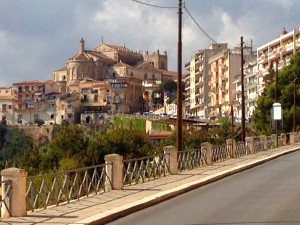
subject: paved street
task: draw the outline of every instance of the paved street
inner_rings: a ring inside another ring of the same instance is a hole
[[[27,217],[16,217],[1,220],[0,225],[34,225],[38,224],[51,225],[72,225],[103,224],[129,214],[161,202],[199,187],[253,167],[291,152],[300,150],[300,145],[296,145],[290,145],[241,157],[242,158],[232,159],[209,166],[183,172],[178,175],[171,175],[148,182],[142,184],[126,187],[122,190],[118,191],[113,191],[79,200],[68,204],[50,208],[31,213],[30,211]],[[251,180],[246,178],[250,182]],[[247,210],[251,210],[249,207]]]
[[[199,225],[226,224],[237,224],[242,225],[265,224],[279,225],[294,224],[300,224],[300,172],[300,151],[286,155],[256,167],[209,184],[164,202],[159,204],[127,216],[109,224],[110,225],[130,225],[134,224],[149,225],[178,225],[195,224]]]

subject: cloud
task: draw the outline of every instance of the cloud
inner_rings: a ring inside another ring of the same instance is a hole
[[[102,38],[108,44],[125,45],[133,51],[142,50],[168,52],[168,59],[169,69],[176,70],[177,66],[178,22],[178,16],[177,9],[164,9],[146,6],[130,0],[91,0],[87,1],[77,0],[28,0],[24,1],[16,0],[0,0],[1,9],[0,20],[0,83],[5,80],[9,84],[19,81],[40,79],[45,80],[50,79],[52,72],[65,66],[67,60],[79,51],[79,40],[83,37],[86,42],[86,48],[95,48],[100,42]],[[276,38],[284,27],[288,31],[299,26],[300,17],[299,10],[299,0],[232,0],[228,1],[212,0],[208,1],[188,0],[185,5],[200,26],[216,41],[228,43],[230,47],[238,45],[242,34],[248,44],[251,39],[256,47]],[[204,34],[183,9],[182,43],[183,47],[183,64],[190,59],[191,54],[199,49],[206,48],[212,41]],[[171,6],[177,6],[177,2],[173,0],[143,0],[146,2],[158,5]]]

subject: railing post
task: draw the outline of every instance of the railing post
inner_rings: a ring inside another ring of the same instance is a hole
[[[227,139],[226,142],[227,145],[231,145],[231,149],[230,156],[232,158],[236,158],[236,143],[234,139]]]
[[[268,149],[267,142],[267,136],[265,135],[261,135],[260,138],[263,144],[263,151],[269,150]]]
[[[246,137],[245,139],[247,146],[248,144],[249,152],[250,154],[254,154],[255,153],[254,148],[254,138],[252,137]]]
[[[205,143],[201,143],[201,150],[204,149],[206,150],[206,161],[207,165],[211,165],[213,164],[212,159],[212,149],[213,145],[212,144],[208,142],[203,142]]]
[[[7,168],[9,169],[2,170],[1,173],[2,178],[1,179],[2,181],[11,180],[11,216],[14,217],[22,217],[27,215],[26,206],[26,183],[27,173],[25,170],[16,168]],[[1,218],[5,218],[9,217],[9,213],[7,209],[3,206],[1,209]],[[4,184],[2,184],[2,196],[4,196],[4,190],[5,192]]]
[[[288,133],[290,134],[290,144],[293,145],[296,143],[296,132],[292,132]]]
[[[175,175],[178,174],[178,152],[176,147],[172,146],[166,146],[163,148],[166,160],[166,161],[168,164],[168,165],[170,172],[171,175]]]
[[[283,146],[287,145],[287,137],[285,133],[281,133],[282,144]]]
[[[123,166],[123,156],[116,154],[108,154],[110,155],[105,155],[104,160],[105,158],[106,168],[107,178],[110,179],[111,183],[106,178],[105,183],[106,191],[109,191],[113,189],[116,190],[121,190],[123,187],[123,170],[122,172]]]
[[[271,136],[272,144],[271,148],[276,148],[277,146],[277,135],[276,134],[272,134]]]

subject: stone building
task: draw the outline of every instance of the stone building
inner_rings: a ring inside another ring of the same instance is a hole
[[[143,51],[130,51],[125,45],[121,46],[106,44],[102,42],[97,47],[92,50],[85,50],[85,41],[81,38],[80,43],[79,52],[68,60],[65,67],[53,72],[53,80],[60,88],[61,93],[65,93],[80,92],[79,83],[86,79],[91,79],[95,82],[100,81],[107,81],[111,86],[111,98],[115,98],[113,106],[108,106],[104,111],[129,113],[142,112],[149,109],[148,102],[143,101],[143,93],[146,91],[150,93],[155,89],[157,89],[162,80],[169,79],[174,80],[174,73],[167,71],[167,52],[162,55],[157,51],[150,55],[147,51],[143,57]],[[126,102],[129,98],[133,102]],[[119,103],[116,103],[120,100],[118,98],[122,98]]]

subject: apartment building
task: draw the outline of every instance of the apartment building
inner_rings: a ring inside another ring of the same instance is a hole
[[[208,106],[210,101],[209,96],[210,86],[209,88],[210,76],[209,58],[227,48],[227,44],[211,44],[208,49],[198,50],[192,54],[190,62],[186,63],[185,66],[187,73],[184,77],[186,96],[184,103],[186,114],[203,118],[208,118],[210,113],[210,109]]]
[[[256,58],[256,55],[254,53],[253,58],[255,58],[255,59],[244,65],[244,89],[245,111],[245,117],[249,122],[251,119],[251,117],[257,105],[258,93],[258,79],[257,75],[258,69]],[[235,100],[233,106],[234,104],[234,117],[236,121],[241,121],[242,115],[242,94],[241,89],[242,91],[241,82],[241,75],[239,74],[235,77],[234,84],[235,90],[233,91]]]
[[[226,49],[221,51],[221,52],[210,57],[209,62],[211,74],[210,84],[210,93],[209,91],[210,101],[209,105],[210,111],[210,117],[214,118],[231,114],[232,106],[235,113],[236,114],[239,112],[238,108],[240,105],[239,98],[240,100],[240,93],[236,86],[235,82],[241,74],[241,47],[236,47],[233,49]],[[243,48],[243,58],[245,63],[247,63],[253,59],[254,55],[251,49],[247,48]],[[233,115],[235,118],[239,115]]]
[[[0,118],[2,122],[8,125],[12,125],[14,120],[14,115],[13,117],[14,112],[13,107],[13,94],[12,89],[11,87],[7,88],[5,87],[1,87],[0,90]]]
[[[272,67],[275,71],[277,66],[278,71],[288,65],[290,60],[293,56],[300,48],[300,28],[298,28],[291,31],[287,32],[284,28],[279,37],[257,48],[257,61],[258,69],[257,73],[258,81],[258,95],[261,95],[264,89],[263,76],[268,73],[270,67]]]
[[[12,124],[33,124],[40,120],[47,121],[52,118],[48,110],[48,102],[46,96],[47,94],[58,91],[58,86],[51,81],[41,82],[43,81],[26,81],[24,82],[14,83],[12,87],[13,93],[13,97],[12,101],[13,109]]]

